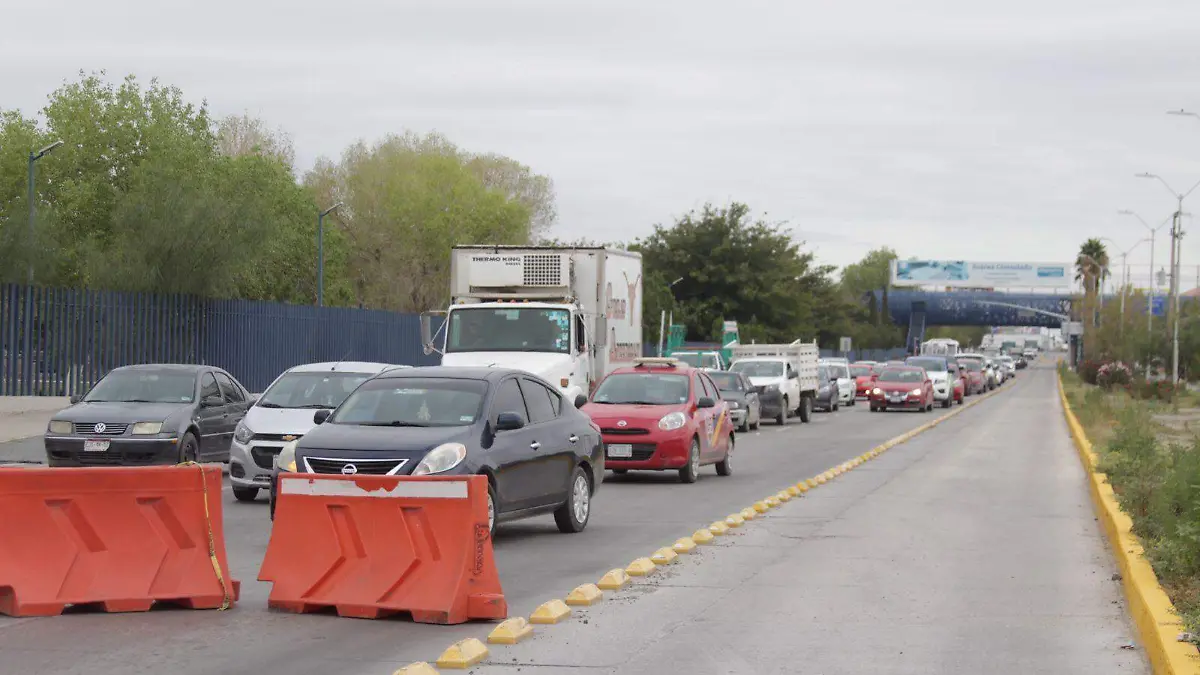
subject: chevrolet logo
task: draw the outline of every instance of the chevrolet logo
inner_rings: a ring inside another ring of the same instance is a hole
[[[285,435],[281,437],[283,441],[288,442],[295,440],[296,440],[297,437],[293,435]]]

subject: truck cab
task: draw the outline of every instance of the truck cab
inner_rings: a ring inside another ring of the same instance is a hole
[[[673,351],[667,356],[674,358],[695,368],[718,370],[727,370],[728,366],[720,351],[716,351],[685,350],[683,351]]]

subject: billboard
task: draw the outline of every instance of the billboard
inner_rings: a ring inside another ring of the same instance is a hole
[[[1068,263],[1004,262],[981,262],[958,260],[894,260],[891,265],[891,284],[898,287],[933,285],[960,289],[985,287],[990,288],[1016,287],[1021,288],[1071,288],[1073,278],[1073,266]]]

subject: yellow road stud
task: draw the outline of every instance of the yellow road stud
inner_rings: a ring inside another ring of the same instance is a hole
[[[517,643],[533,634],[533,628],[524,617],[513,617],[502,622],[488,635],[487,642],[491,644],[499,644],[512,645]]]
[[[783,490],[776,494],[775,498],[781,503],[790,501],[794,496],[786,490]]]
[[[793,497],[797,497],[801,495],[807,488],[801,488],[802,483],[800,484],[790,486],[786,489],[786,493]]]
[[[443,652],[436,662],[438,668],[451,669],[467,669],[483,661],[488,656],[488,648],[483,642],[476,638],[468,638],[453,644]]]
[[[709,526],[710,532],[714,535],[725,535],[730,528],[724,521],[716,521]]]
[[[569,593],[565,601],[568,606],[591,606],[602,599],[603,593],[599,587],[595,584],[584,584],[576,588]]]
[[[755,509],[751,507],[747,507],[740,512],[740,514],[744,519],[748,521],[757,518],[759,514]]]
[[[755,511],[761,514],[767,512],[771,507],[764,501],[757,501],[752,507]]]
[[[819,484],[815,478],[811,478],[804,481],[809,489],[812,489],[818,486]]]
[[[675,542],[672,548],[677,553],[682,554],[691,553],[697,546],[696,542],[690,538],[681,538]]]
[[[571,610],[569,606],[561,599],[555,599],[546,602],[539,606],[533,613],[530,618],[530,622],[534,624],[556,624],[570,616]]]
[[[656,570],[656,566],[654,562],[648,558],[638,558],[630,563],[625,572],[631,576],[649,576]]]
[[[671,548],[664,547],[656,551],[650,558],[653,563],[657,566],[666,565],[675,562],[678,556]]]
[[[426,662],[414,662],[395,671],[392,675],[438,675],[438,671],[433,666]]]
[[[598,588],[605,590],[618,590],[629,584],[631,580],[623,569],[613,569],[604,575],[597,583]]]
[[[817,476],[815,480],[818,485],[822,485],[826,483],[828,479],[825,474],[820,474],[822,475]]]
[[[775,508],[779,506],[781,502],[777,495],[772,495],[763,500],[768,508]]]
[[[709,529],[702,529],[696,531],[691,538],[694,543],[699,544],[705,544],[713,542],[714,536]]]
[[[734,513],[727,517],[724,522],[728,526],[732,528],[739,527],[743,525],[745,521],[740,514]]]

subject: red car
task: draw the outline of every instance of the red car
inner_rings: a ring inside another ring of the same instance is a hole
[[[682,483],[696,482],[702,465],[715,464],[717,475],[731,476],[735,438],[727,403],[722,400],[717,386],[703,371],[669,358],[643,358],[635,360],[635,366],[618,368],[599,383],[587,404],[582,408],[600,428],[606,451],[606,467],[621,475],[629,470],[678,470]]]
[[[966,395],[971,396],[986,391],[987,385],[986,375],[983,371],[982,363],[973,359],[962,359],[957,362],[966,379]]]
[[[934,395],[932,382],[923,368],[915,367],[887,367],[879,373],[869,399],[871,412],[894,409],[918,410],[925,413],[934,408]]]
[[[855,378],[856,388],[856,397],[861,398],[868,398],[871,390],[874,388],[875,369],[876,365],[873,363],[867,363],[859,362],[851,365],[850,368],[851,377]]]
[[[948,361],[948,367],[952,385],[952,400],[960,405],[964,404],[964,399],[967,394],[966,389],[966,376],[963,369],[954,361]]]

